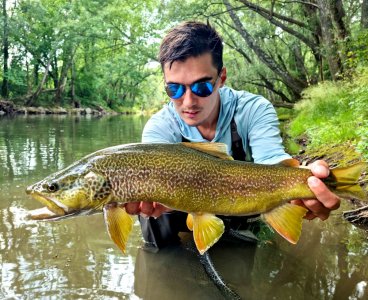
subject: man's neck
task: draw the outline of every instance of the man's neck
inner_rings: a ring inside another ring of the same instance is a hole
[[[203,138],[209,141],[212,141],[215,136],[216,131],[216,127],[217,121],[215,125],[210,127],[202,126],[197,126],[197,128],[201,134]]]
[[[215,136],[217,124],[219,116],[220,110],[220,99],[218,99],[218,104],[212,115],[210,115],[207,121],[197,126],[197,128],[201,134],[203,138],[209,141],[213,140]]]

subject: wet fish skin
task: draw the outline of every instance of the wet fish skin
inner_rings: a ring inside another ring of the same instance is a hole
[[[287,203],[293,199],[306,199],[315,198],[308,186],[306,179],[312,175],[311,170],[280,165],[264,165],[235,161],[226,154],[226,148],[223,144],[211,143],[181,143],[179,144],[130,144],[107,148],[88,155],[67,168],[50,176],[27,188],[27,192],[45,205],[58,216],[65,216],[83,211],[93,212],[104,208],[105,219],[110,236],[121,249],[125,249],[126,237],[129,233],[122,222],[128,222],[129,217],[122,206],[107,205],[114,202],[125,203],[135,201],[159,202],[172,209],[188,212],[191,216],[188,220],[188,227],[193,229],[197,246],[202,254],[217,241],[223,232],[223,223],[216,215],[241,215],[264,214],[266,221],[283,236],[295,244],[300,235],[302,218],[307,209]],[[366,166],[365,162],[356,165],[348,181],[340,184],[332,172],[326,183],[334,192],[343,196],[354,194],[358,199],[365,196],[356,186],[357,176]],[[119,244],[119,236],[124,236],[124,242]]]

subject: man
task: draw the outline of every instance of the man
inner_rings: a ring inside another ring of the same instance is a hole
[[[211,26],[197,22],[185,22],[172,29],[163,40],[160,49],[159,58],[164,74],[164,82],[166,91],[171,100],[169,104],[151,118],[147,123],[143,132],[142,141],[151,143],[158,142],[175,143],[184,141],[197,142],[218,142],[227,143],[230,154],[241,160],[251,160],[256,163],[275,164],[291,157],[284,152],[278,126],[278,121],[276,113],[270,102],[262,97],[243,91],[236,91],[224,86],[227,77],[226,69],[223,65],[222,56],[223,47],[221,38]],[[143,234],[146,240],[156,247],[160,247],[177,240],[177,232],[185,229],[185,216],[177,212],[173,212],[158,203],[151,203],[143,202],[126,204],[126,209],[128,213],[145,216],[140,218]],[[319,178],[327,177],[329,172],[327,162],[319,161],[309,166],[314,176],[309,178],[308,183],[317,198],[310,200],[293,200],[294,203],[305,207],[309,210],[305,218],[310,220],[318,217],[323,220],[329,217],[330,211],[339,208],[340,200],[336,195],[329,191]]]

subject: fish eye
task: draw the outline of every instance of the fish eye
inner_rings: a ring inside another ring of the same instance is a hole
[[[54,182],[47,185],[47,190],[50,192],[56,192],[59,188],[58,184]]]

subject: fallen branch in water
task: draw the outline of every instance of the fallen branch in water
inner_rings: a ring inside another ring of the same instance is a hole
[[[346,220],[359,227],[368,230],[368,205],[367,205],[357,209],[344,212],[343,215],[343,216]]]

